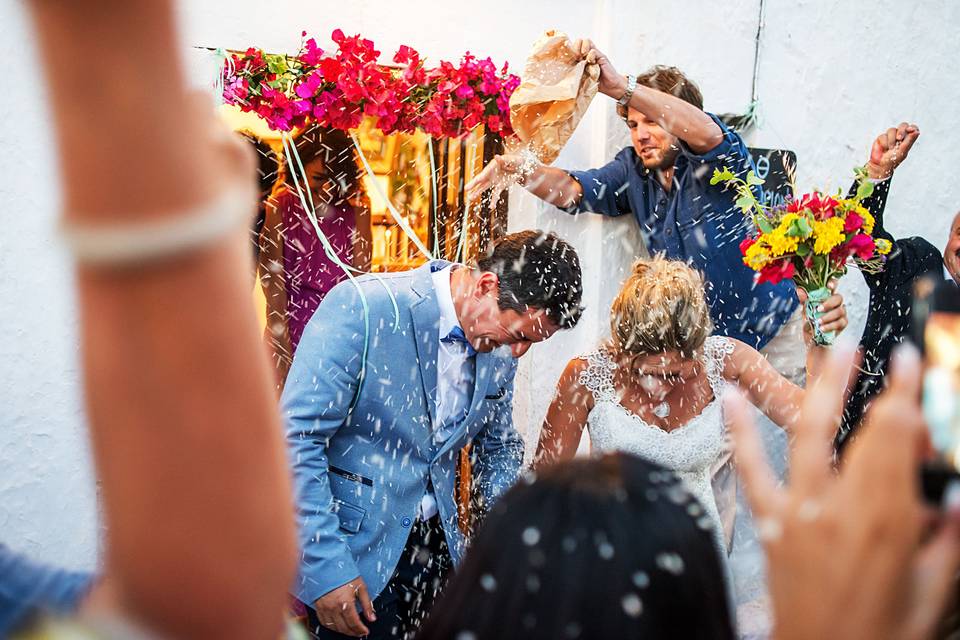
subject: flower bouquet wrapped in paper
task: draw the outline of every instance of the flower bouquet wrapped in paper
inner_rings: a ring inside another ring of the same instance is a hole
[[[726,168],[714,171],[710,184],[726,183],[738,191],[737,205],[754,223],[754,230],[740,244],[744,264],[757,272],[757,282],[777,283],[784,279],[791,279],[807,293],[805,313],[813,328],[815,341],[819,344],[831,344],[835,337],[834,332],[823,333],[819,328],[817,307],[833,293],[827,288],[830,281],[843,275],[850,265],[874,273],[880,271],[892,247],[888,240],[873,238],[874,218],[860,202],[872,193],[873,186],[862,169],[857,170],[859,184],[855,196],[847,198],[816,192],[805,194],[778,207],[766,207],[757,200],[754,188],[764,182],[751,171],[744,180]]]

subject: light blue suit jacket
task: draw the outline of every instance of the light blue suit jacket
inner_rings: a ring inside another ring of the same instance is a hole
[[[474,485],[488,505],[516,481],[523,454],[523,443],[512,422],[513,383],[517,362],[506,348],[475,356],[475,382],[468,416],[442,440],[433,427],[436,409],[439,308],[430,273],[449,264],[438,260],[411,271],[358,278],[368,308],[369,334],[365,331],[363,303],[356,287],[347,280],[330,291],[305,329],[286,382],[281,402],[296,485],[302,554],[294,595],[308,604],[360,575],[373,599],[381,592],[394,572],[430,479],[438,503],[439,513],[454,562],[460,561],[465,542],[457,523],[455,480],[459,449],[472,441]],[[367,344],[365,380],[359,385],[366,338]],[[387,289],[393,293],[399,313],[398,318]]]

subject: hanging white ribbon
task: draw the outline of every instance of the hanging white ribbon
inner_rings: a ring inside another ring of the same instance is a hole
[[[440,229],[437,213],[438,194],[437,181],[437,173],[434,161],[433,136],[428,136],[428,150],[431,178],[432,200],[432,211],[433,227],[434,231],[433,236],[433,247],[434,255],[439,255],[439,249],[438,236]]]
[[[366,377],[366,366],[370,340],[370,315],[367,299],[353,273],[363,273],[343,262],[319,224],[309,188],[301,188],[297,173],[298,168],[306,187],[307,177],[301,159],[294,143],[285,131],[281,137],[284,153],[290,172],[291,180],[304,210],[314,229],[328,258],[342,270],[356,289],[363,309],[364,333],[364,343],[361,359],[361,366],[357,389],[351,402],[350,409],[355,407]],[[394,333],[399,329],[399,311],[395,297],[381,278],[374,276],[387,291],[393,304],[395,316]]]
[[[217,67],[217,74],[213,85],[217,102],[219,105],[225,102],[224,96],[225,90],[225,76],[232,76],[235,72],[235,67],[232,56],[222,48],[217,48],[214,53],[218,60]]]
[[[358,139],[355,134],[351,131],[351,138],[369,178],[379,196],[383,199],[389,212],[397,224],[425,257],[429,260],[434,260],[433,256],[404,218],[397,211],[377,180],[375,175],[360,146]]]

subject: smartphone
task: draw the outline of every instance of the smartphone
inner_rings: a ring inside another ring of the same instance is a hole
[[[951,281],[938,281],[928,279],[918,282],[915,292],[913,316],[913,338],[923,355],[924,366],[922,387],[923,391],[922,405],[935,455],[922,466],[922,487],[926,501],[940,505],[945,487],[954,479],[960,480],[960,287]]]

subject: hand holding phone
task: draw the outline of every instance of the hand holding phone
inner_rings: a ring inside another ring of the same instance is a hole
[[[927,281],[918,284],[915,299],[913,320],[914,328],[914,340],[920,348],[924,358],[922,402],[924,416],[929,429],[933,455],[923,466],[922,473],[924,496],[932,503],[940,504],[947,485],[953,480],[960,480],[960,287],[951,281]]]

